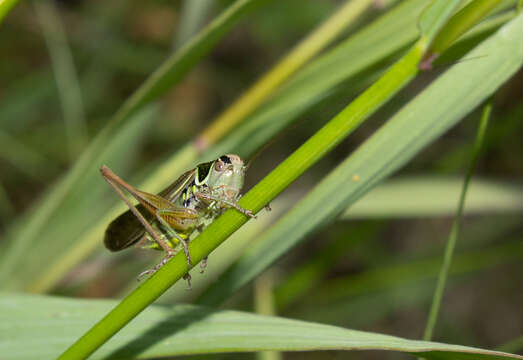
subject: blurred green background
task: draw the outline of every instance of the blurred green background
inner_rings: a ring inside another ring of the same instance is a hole
[[[164,60],[233,2],[229,1],[164,1],[111,1],[63,0],[54,2],[22,2],[2,21],[0,35],[0,237],[4,251],[10,246],[5,239],[23,228],[42,195],[61,179],[95,135],[105,128],[111,116]],[[468,166],[481,109],[477,110],[418,155],[387,184],[369,194],[348,211],[290,251],[251,285],[242,289],[223,306],[254,311],[257,298],[268,292],[276,315],[413,338],[422,337],[445,244],[455,213],[463,178]],[[493,97],[493,112],[469,197],[458,244],[434,337],[438,341],[495,349],[523,335],[523,186],[523,73],[520,69]],[[242,20],[170,90],[155,105],[123,125],[107,147],[106,163],[131,184],[139,184],[149,173],[199,133],[295,45],[335,11],[343,2],[331,0],[267,1]],[[38,275],[99,220],[119,200],[100,176],[86,176],[47,223],[46,231],[30,242],[18,267],[9,276],[9,289],[31,291]],[[253,161],[246,178],[245,192],[276,166],[374,80],[398,54],[393,52],[317,96],[292,124],[268,141]],[[157,252],[134,249],[113,255],[104,249],[100,237],[99,246],[44,291],[74,297],[120,297],[135,286],[135,276],[160,258]],[[431,71],[422,74],[351,136],[295,182],[272,205],[273,211],[259,219],[265,228],[287,210],[392,115],[449,67],[452,60],[442,60]],[[182,283],[162,297],[161,303],[192,302],[214,278],[213,265],[223,270],[234,258],[212,254],[207,274],[194,276],[195,290],[187,293]],[[285,359],[397,359],[405,355],[379,352],[308,352],[283,354]],[[372,7],[328,46],[332,48],[388,11],[395,3],[382,8]],[[61,238],[56,248],[46,246],[47,240]],[[238,354],[222,358],[252,358],[256,355]],[[523,345],[506,349],[523,355]],[[255,151],[246,150],[242,157],[252,157]],[[74,208],[81,215],[67,217]]]

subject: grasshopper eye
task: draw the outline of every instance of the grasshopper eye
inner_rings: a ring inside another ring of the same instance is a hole
[[[220,157],[220,160],[224,162],[226,164],[230,164],[232,163],[230,157],[228,155],[224,155]]]
[[[214,168],[216,171],[221,172],[225,169],[226,166],[225,163],[220,160],[219,160],[217,161],[216,162]]]

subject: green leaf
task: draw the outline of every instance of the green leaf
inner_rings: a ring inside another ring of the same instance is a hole
[[[440,177],[420,176],[400,179],[394,179],[376,187],[375,189],[344,212],[341,217],[344,219],[384,217],[386,218],[413,217],[452,216],[456,212],[456,201],[459,197],[462,185],[462,179],[451,177]],[[508,183],[476,179],[472,181],[465,207],[465,214],[492,213],[505,213],[511,211],[523,211],[523,189]]]
[[[128,327],[116,335],[103,347],[92,355],[91,359],[123,359],[136,358],[143,359],[191,354],[245,352],[269,350],[292,351],[333,350],[381,350],[401,352],[433,359],[523,359],[522,356],[457,345],[412,340],[376,333],[358,331],[322,324],[234,311],[219,311],[197,306],[181,305],[171,307],[155,305],[148,308]],[[54,359],[75,338],[86,330],[98,318],[116,305],[117,301],[85,300],[75,300],[53,297],[3,294],[0,298],[0,351],[8,359],[39,360]]]
[[[453,16],[442,31],[437,34],[431,46],[431,51],[438,54],[449,47],[455,40],[483,18],[502,2],[501,0],[475,0],[470,2]]]

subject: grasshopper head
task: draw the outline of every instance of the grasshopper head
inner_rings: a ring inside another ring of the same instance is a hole
[[[208,184],[212,192],[216,195],[224,197],[227,200],[233,201],[237,199],[244,182],[245,171],[245,167],[243,162],[238,155],[232,154],[228,154],[222,156],[215,161],[209,177]]]

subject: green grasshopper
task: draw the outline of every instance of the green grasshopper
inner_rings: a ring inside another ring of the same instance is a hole
[[[108,225],[105,233],[104,244],[110,251],[119,251],[138,243],[147,248],[162,249],[167,253],[160,263],[153,268],[142,272],[137,279],[154,273],[179,251],[184,250],[188,265],[192,268],[188,244],[194,238],[217,217],[227,209],[234,208],[249,217],[255,217],[252,211],[244,209],[237,204],[244,181],[246,167],[238,155],[228,154],[210,162],[203,163],[186,172],[165,189],[156,195],[141,191],[128,184],[104,165],[100,170],[103,176],[128,206],[129,210],[119,216]],[[120,187],[130,193],[139,203],[136,207],[131,203]],[[188,272],[184,277],[190,285],[190,276]],[[205,258],[201,264],[203,272],[206,262]]]

